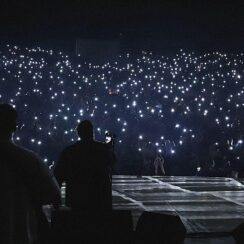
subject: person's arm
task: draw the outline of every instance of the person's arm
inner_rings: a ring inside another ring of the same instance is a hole
[[[106,156],[104,156],[108,158],[106,159],[110,168],[111,168],[115,165],[116,161],[116,156],[114,152],[114,147],[113,143],[115,142],[111,142],[108,144],[104,144],[105,146]]]
[[[163,157],[161,160],[161,169],[164,176],[165,174],[164,163],[165,161]]]
[[[44,163],[40,161],[39,163],[40,167],[39,165],[40,172],[39,173],[41,188],[41,199],[42,205],[51,203],[55,205],[60,205],[61,201],[61,195],[60,188],[55,177],[51,175],[51,174],[48,168]]]

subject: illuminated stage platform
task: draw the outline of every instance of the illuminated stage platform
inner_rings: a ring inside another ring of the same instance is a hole
[[[134,225],[143,211],[148,211],[160,213],[174,214],[180,217],[186,228],[188,234],[205,233],[223,233],[232,231],[240,224],[244,222],[244,185],[243,181],[237,181],[231,178],[197,177],[158,177],[144,176],[140,177],[134,176],[113,176],[113,209],[124,209],[131,210],[133,215]]]

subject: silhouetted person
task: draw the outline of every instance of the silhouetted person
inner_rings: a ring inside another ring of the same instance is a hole
[[[111,181],[111,166],[112,160],[111,145],[99,142],[94,140],[93,124],[88,120],[84,120],[78,125],[77,130],[79,136],[81,140],[70,146],[64,149],[55,169],[55,175],[60,185],[64,182],[66,182],[66,205],[70,207],[74,210],[78,210],[85,213],[91,212],[100,213],[112,210]]]
[[[164,157],[163,159],[162,155],[158,154],[154,161],[155,173],[155,175],[165,175],[164,162]],[[159,170],[160,168],[161,172],[160,174]]]
[[[50,203],[59,204],[60,200],[60,190],[56,180],[51,177],[48,169],[46,166],[34,153],[15,144],[12,139],[12,133],[16,130],[17,122],[17,112],[13,107],[7,104],[0,104],[0,191],[1,195],[0,208],[0,243],[9,244],[32,244],[40,243],[38,239],[40,232],[40,224],[44,217],[44,215],[41,208],[42,204],[48,204]]]

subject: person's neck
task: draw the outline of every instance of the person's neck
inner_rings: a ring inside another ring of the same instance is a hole
[[[84,142],[88,142],[89,143],[94,141],[94,138],[82,138],[83,143]]]

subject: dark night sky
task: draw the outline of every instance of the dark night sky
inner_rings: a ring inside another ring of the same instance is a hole
[[[11,41],[19,39],[24,40],[32,40],[37,39],[46,40],[51,38],[62,39],[73,39],[78,37],[85,38],[114,38],[118,37],[120,33],[129,40],[140,40],[141,43],[149,42],[153,45],[158,42],[166,45],[194,47],[200,46],[215,47],[232,47],[240,48],[244,47],[244,4],[238,3],[233,3],[233,1],[204,0],[184,1],[149,1],[127,1],[115,0],[111,3],[103,1],[91,1],[71,0],[66,2],[56,1],[33,1],[29,3],[23,1],[13,2],[6,0],[2,0],[0,7],[0,29],[1,37]]]

